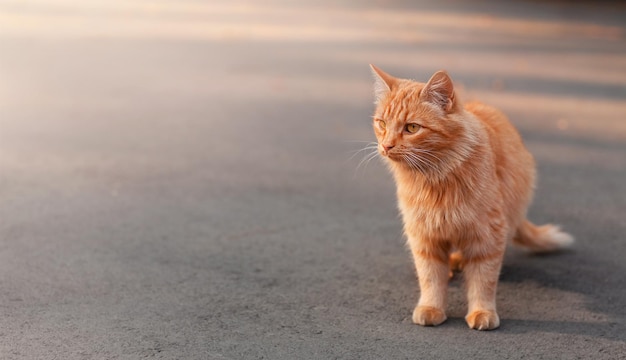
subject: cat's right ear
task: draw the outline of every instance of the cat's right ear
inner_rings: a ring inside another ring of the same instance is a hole
[[[426,84],[422,90],[420,97],[424,100],[434,104],[438,106],[447,112],[453,112],[457,104],[452,80],[446,71],[441,70],[435,73]]]
[[[371,69],[374,76],[375,82],[374,89],[375,99],[375,103],[379,103],[382,98],[384,97],[392,90],[396,83],[397,79],[390,75],[386,73],[374,65],[370,64]]]

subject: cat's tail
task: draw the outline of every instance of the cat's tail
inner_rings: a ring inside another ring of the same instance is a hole
[[[564,232],[557,226],[550,224],[539,226],[532,224],[529,220],[524,220],[518,228],[513,240],[514,244],[522,247],[532,252],[539,253],[554,251],[568,247],[574,242],[574,238],[569,234]]]

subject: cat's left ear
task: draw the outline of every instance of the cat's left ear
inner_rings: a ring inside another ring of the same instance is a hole
[[[386,73],[374,65],[370,64],[371,69],[375,79],[375,85],[374,89],[375,99],[375,103],[379,103],[381,99],[389,93],[393,89],[396,84],[397,80],[396,78]]]
[[[452,81],[446,71],[441,70],[435,73],[430,79],[424,87],[419,97],[424,100],[432,103],[442,108],[446,112],[452,112],[456,104],[456,98]]]

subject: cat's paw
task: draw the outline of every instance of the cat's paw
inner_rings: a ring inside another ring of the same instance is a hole
[[[417,306],[413,312],[412,319],[413,323],[424,326],[436,326],[444,322],[447,318],[444,312],[438,308],[427,306]]]
[[[495,311],[481,310],[477,310],[467,315],[465,319],[469,327],[473,329],[482,330],[491,330],[495,329],[499,327],[500,323],[499,317]]]

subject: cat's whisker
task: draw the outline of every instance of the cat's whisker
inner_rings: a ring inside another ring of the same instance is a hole
[[[342,142],[349,143],[367,143],[369,144],[376,143],[369,140],[345,140]]]
[[[363,148],[355,150],[350,150],[350,152],[354,151],[358,152],[363,150],[366,149],[378,146],[378,143],[376,142],[367,142],[365,146]]]
[[[364,151],[376,150],[376,152],[378,148],[378,144],[379,143],[375,142],[368,141],[365,147],[356,150],[352,150],[348,151],[348,153],[352,153],[344,163],[344,165],[351,161],[354,158],[361,153],[366,152]],[[369,156],[369,154],[366,154],[365,157]]]
[[[351,156],[350,156],[346,162],[350,161],[356,157],[358,155],[364,151],[368,151],[363,157],[359,163],[360,166],[362,161],[367,158],[373,154],[378,154],[378,150],[377,148],[373,148],[371,149],[362,149],[362,150],[357,152]]]
[[[425,155],[435,159],[440,162],[442,161],[435,153],[434,151],[427,149],[419,148],[410,149],[412,150],[410,151],[416,154]]]
[[[419,154],[412,152],[407,152],[407,155],[410,156],[410,157],[425,163],[429,165],[431,165],[431,162],[427,159],[424,158]]]
[[[461,162],[466,160],[468,156],[469,150],[462,147],[460,149],[454,148],[445,150],[445,154],[452,160],[454,160],[457,162]],[[421,142],[424,145],[441,145],[434,141],[425,140]],[[419,149],[421,150],[428,151],[432,156],[436,157],[431,150],[423,149]],[[444,162],[441,159],[437,158],[440,162]]]
[[[435,166],[435,161],[431,160],[433,159],[438,161],[436,162],[442,162],[441,158],[440,158],[436,155],[435,155],[433,151],[425,149],[413,149],[414,153],[418,153],[420,156],[424,157],[428,157],[429,162],[434,166]]]
[[[406,151],[405,154],[406,154],[405,159],[411,159],[410,164],[414,165],[419,163],[419,166],[414,166],[421,172],[425,174],[428,172],[433,173],[438,176],[442,176],[441,170],[435,163],[435,162],[423,156],[421,156],[414,152],[410,151]]]
[[[374,158],[379,155],[378,151],[376,150],[368,154],[366,154],[356,167],[355,172],[356,173],[362,165],[366,165],[365,166]]]
[[[439,162],[443,162],[442,161],[432,150],[424,149],[413,149],[413,150],[429,156],[439,161]]]
[[[416,164],[414,160],[409,157],[405,155],[402,155],[403,160],[412,168],[413,168],[421,172],[423,172],[422,171],[419,166],[419,164]]]
[[[377,149],[378,145],[372,145],[356,150],[350,150],[349,152],[354,154],[351,157],[351,158],[360,153],[361,152],[368,150]]]
[[[409,152],[404,151],[400,153],[402,157],[409,165],[422,173],[425,173],[425,168],[422,166],[424,165],[419,159],[414,156]]]
[[[351,150],[354,151],[361,151],[365,149],[372,148],[374,148],[378,146],[378,143],[368,143],[368,144],[363,147],[363,148],[355,150]]]
[[[370,162],[375,158],[376,158],[380,155],[379,154],[377,150],[366,162],[364,166],[366,167],[369,163]]]
[[[379,156],[380,155],[377,149],[376,150],[372,152],[370,156],[366,160],[364,165],[367,166],[368,163],[373,159]]]
[[[423,163],[424,162],[419,161],[419,159],[412,158],[412,163],[414,163],[417,168],[421,173],[425,174],[427,170],[426,167]]]
[[[435,162],[425,156],[413,155],[417,158],[420,159],[423,163],[427,164],[430,169],[436,170],[437,168]]]

